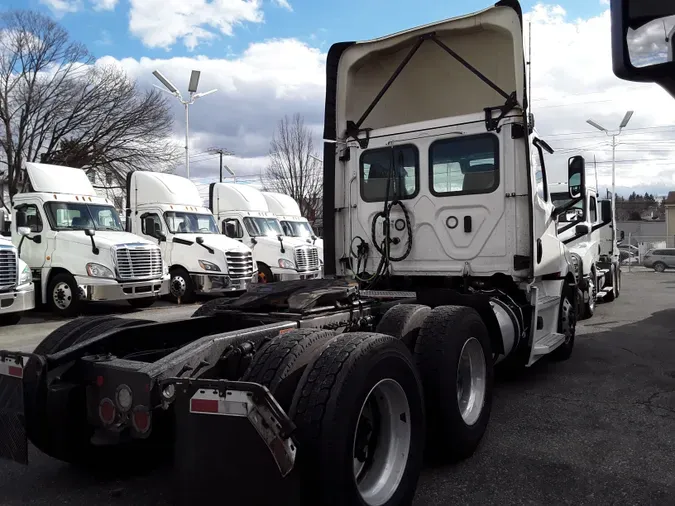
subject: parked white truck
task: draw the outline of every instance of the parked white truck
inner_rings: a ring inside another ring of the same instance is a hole
[[[578,194],[578,188],[573,188],[572,193],[576,195],[575,203],[558,217],[558,231],[559,235],[570,251],[574,262],[575,269],[579,282],[579,298],[580,318],[590,318],[594,313],[597,300],[610,302],[619,296],[621,279],[620,256],[616,238],[614,216],[611,199],[599,199],[596,189],[586,188],[584,194]],[[572,202],[568,185],[563,183],[552,185],[552,198],[557,207],[564,207]]]
[[[221,235],[211,211],[203,206],[197,187],[186,178],[171,174],[143,171],[136,171],[129,174],[127,181],[127,230],[154,241],[160,245],[171,276],[169,297],[176,302],[189,302],[197,293],[212,294],[221,294],[246,290],[251,283],[257,281],[257,270],[251,249],[239,241]]]
[[[316,279],[321,277],[320,257],[317,247],[304,239],[285,236],[278,219],[270,210],[266,200],[261,191],[249,185],[225,183],[212,183],[209,189],[209,207],[216,217],[223,233],[229,237],[241,241],[254,251],[257,263],[259,282],[263,283],[297,279]]]
[[[27,264],[19,258],[17,249],[10,240],[0,236],[0,325],[13,325],[18,323],[25,312],[35,308],[35,290],[31,270]],[[18,231],[18,235],[26,235],[30,233],[29,229],[23,227]]]
[[[12,242],[17,247],[20,257],[30,267],[40,300],[57,315],[68,316],[77,315],[83,302],[125,300],[135,308],[150,307],[159,296],[168,293],[168,273],[159,248],[151,242],[125,232],[117,212],[107,199],[99,197],[82,169],[27,162],[25,166],[31,191],[17,194],[13,197],[12,222]],[[28,233],[21,233],[24,227],[28,229]]]
[[[317,247],[321,264],[323,264],[323,239],[317,237],[311,225],[306,217],[303,217],[298,204],[291,196],[276,192],[266,192],[261,192],[265,199],[269,209],[279,220],[284,236],[302,239],[308,243]]]

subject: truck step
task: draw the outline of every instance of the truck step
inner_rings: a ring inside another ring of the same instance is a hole
[[[381,299],[397,299],[416,298],[417,295],[416,292],[398,291],[387,291],[367,290],[363,290],[359,292],[362,296],[370,298]]]
[[[613,289],[612,287],[606,287],[608,288],[604,288],[596,294],[596,298],[603,298],[614,290]]]
[[[558,333],[552,333],[545,336],[537,341],[534,346],[533,355],[536,356],[541,356],[549,354],[563,343],[565,339],[565,335]]]
[[[557,305],[560,301],[560,296],[546,296],[542,297],[537,300],[537,306],[540,311],[551,307]]]

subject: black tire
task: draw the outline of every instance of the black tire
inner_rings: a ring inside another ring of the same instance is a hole
[[[354,470],[354,447],[358,429],[362,430],[362,413],[366,400],[374,398],[369,394],[384,383],[394,387],[407,402],[408,409],[391,421],[396,428],[409,437],[408,453],[394,451],[389,454],[408,456],[397,465],[390,466],[401,473],[397,486],[390,496],[379,502],[382,506],[407,505],[412,503],[422,466],[425,435],[424,403],[420,379],[410,352],[400,340],[386,335],[370,333],[347,333],[336,336],[306,369],[296,390],[289,413],[297,426],[298,447],[302,447],[302,452],[298,452],[298,468],[303,478],[303,504],[328,506],[365,505],[358,490]]]
[[[258,283],[264,283],[262,284],[274,282],[274,276],[271,270],[267,265],[260,263],[257,264],[258,272]]]
[[[181,267],[175,267],[170,270],[170,287],[168,297],[171,301],[178,303],[188,303],[193,301],[195,296],[194,289],[194,284],[187,270]]]
[[[241,380],[262,384],[267,387],[280,405],[285,411],[289,408],[296,388],[307,365],[318,352],[335,336],[335,332],[330,330],[313,329],[297,329],[278,336],[269,341],[258,350],[251,363]]]
[[[22,317],[23,313],[21,312],[14,312],[16,313],[11,313],[0,315],[0,326],[10,326],[18,324]]]
[[[621,290],[621,284],[622,280],[621,277],[622,273],[621,269],[619,265],[617,265],[616,270],[616,275],[617,285],[615,291],[615,299],[620,297]]]
[[[573,297],[575,292],[575,286],[570,284],[566,288],[562,294],[559,309],[558,332],[566,335],[564,343],[553,351],[550,356],[552,360],[559,361],[563,361],[569,359],[572,353],[574,347],[577,319],[577,312],[578,308],[575,306]]]
[[[427,430],[429,445],[427,452],[430,461],[435,464],[454,462],[471,456],[478,446],[486,430],[491,414],[494,373],[490,338],[487,328],[478,313],[472,308],[457,306],[441,306],[432,310],[422,326],[415,350],[415,357],[422,379],[427,409]],[[477,341],[483,354],[484,374],[484,383],[483,402],[475,420],[467,423],[462,416],[458,398],[458,373],[460,366],[460,357],[465,345],[477,348],[472,338]]]
[[[54,419],[46,405],[47,391],[41,386],[25,382],[25,404],[28,439],[42,452],[56,459],[75,465],[101,467],[115,466],[119,460],[129,459],[129,455],[124,453],[120,447],[93,446],[90,439],[94,428],[88,424],[86,417],[84,386],[70,396],[66,420]],[[55,353],[112,329],[151,322],[147,320],[114,318],[116,317],[88,317],[74,320],[58,329],[40,343],[34,352],[42,354]]]
[[[58,316],[65,317],[69,317],[76,316],[80,312],[82,303],[80,299],[80,295],[79,288],[74,277],[70,273],[62,272],[52,277],[48,285],[47,294],[47,303],[50,310]],[[55,299],[60,300],[59,304]]]
[[[389,309],[384,315],[378,324],[375,330],[378,333],[389,335],[401,339],[408,348],[413,352],[419,333],[419,331],[424,321],[431,311],[429,306],[414,304],[399,304]]]
[[[611,264],[610,268],[610,272],[605,275],[609,276],[610,281],[609,286],[611,286],[612,290],[606,294],[603,298],[603,302],[609,303],[614,301],[616,297],[615,291],[617,284],[617,280],[615,266]]]
[[[210,300],[200,306],[190,317],[213,316],[219,309],[223,307],[227,304],[233,299],[223,297]]]
[[[143,297],[145,298],[129,299],[127,301],[130,306],[136,309],[145,309],[150,307],[154,304],[157,299],[156,297]]]
[[[666,270],[667,266],[662,262],[655,262],[653,265],[653,269],[657,272],[663,272]]]

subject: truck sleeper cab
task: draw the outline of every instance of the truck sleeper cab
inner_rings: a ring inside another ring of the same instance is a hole
[[[168,273],[159,248],[151,242],[129,233],[125,232],[116,210],[107,199],[98,196],[82,169],[27,162],[26,167],[32,191],[15,195],[12,213],[12,241],[22,258],[31,268],[40,299],[56,314],[66,316],[78,314],[83,302],[125,300],[134,307],[148,307],[160,296],[168,292]],[[20,234],[23,227],[28,228],[29,234]]]
[[[285,236],[278,219],[270,210],[262,193],[252,186],[226,183],[212,183],[209,188],[209,206],[221,226],[222,233],[247,245],[254,251],[257,260],[259,281],[263,283],[302,279],[317,279],[321,277],[321,262],[318,248],[304,239]]]
[[[231,239],[220,234],[211,211],[203,207],[197,187],[187,179],[176,175],[142,171],[136,171],[128,175],[127,190],[127,228],[131,231],[158,243],[169,267],[171,278],[169,296],[175,302],[189,302],[197,294],[221,294],[245,291],[251,283],[257,281],[257,270],[251,249],[237,240]]]

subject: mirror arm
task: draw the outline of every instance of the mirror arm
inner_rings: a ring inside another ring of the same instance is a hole
[[[96,245],[93,236],[90,236],[92,247],[92,252],[96,255],[100,254],[99,253],[99,249]]]
[[[17,248],[17,255],[20,259],[22,245],[26,236],[21,236],[21,238]]]
[[[583,200],[585,198],[582,196],[579,197],[571,200],[565,204],[563,206],[554,208],[552,215],[554,218],[565,212],[575,205],[579,202]]]

